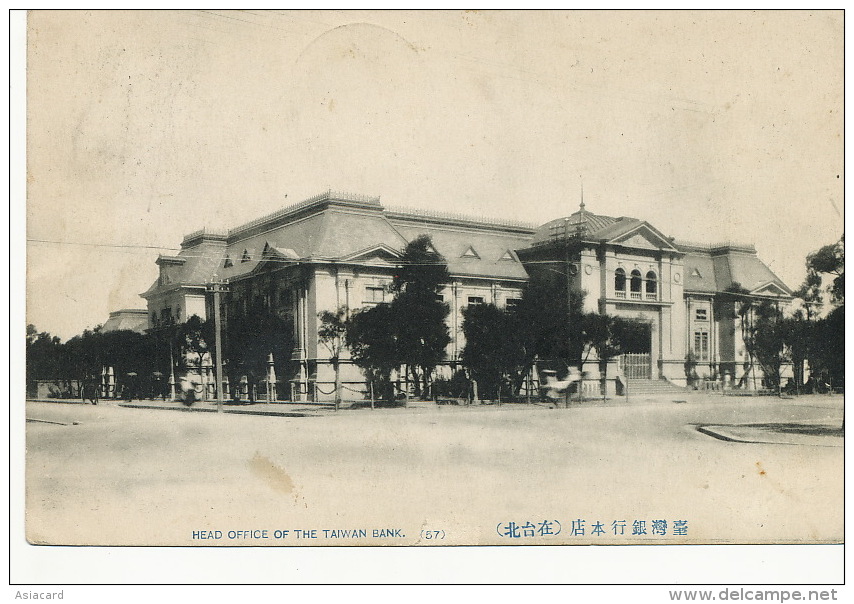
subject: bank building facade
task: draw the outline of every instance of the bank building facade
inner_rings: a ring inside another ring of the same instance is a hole
[[[649,351],[616,359],[617,371],[608,371],[609,377],[685,386],[687,360],[692,359],[695,376],[715,382],[750,386],[744,375],[748,359],[737,314],[727,290],[740,285],[750,298],[789,304],[793,292],[759,259],[753,246],[729,244],[703,245],[677,242],[640,218],[602,216],[587,210],[583,202],[575,213],[538,226],[500,220],[383,206],[378,198],[329,191],[226,231],[204,229],[185,235],[178,254],[158,256],[159,277],[142,296],[147,302],[149,328],[184,321],[194,314],[204,319],[212,316],[212,300],[205,290],[212,281],[227,281],[229,290],[220,306],[224,323],[259,305],[290,322],[295,347],[289,360],[277,359],[278,375],[265,377],[277,384],[276,396],[282,400],[329,400],[335,380],[329,352],[318,339],[319,312],[344,308],[349,312],[391,300],[390,285],[406,244],[422,234],[429,235],[435,250],[446,259],[451,280],[440,294],[451,310],[447,319],[451,338],[444,363],[445,375],[458,366],[464,343],[462,331],[463,308],[488,302],[506,310],[519,302],[527,279],[550,264],[565,265],[572,289],[585,292],[585,310],[638,319],[649,325]],[[341,363],[345,398],[360,398],[365,388],[361,371],[346,360],[346,351]],[[585,364],[585,389],[598,391],[600,384],[597,362]],[[617,388],[616,382],[607,385],[609,392]]]

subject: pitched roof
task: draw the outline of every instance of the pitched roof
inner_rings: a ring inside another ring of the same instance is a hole
[[[446,259],[449,271],[452,275],[482,277],[489,277],[526,280],[528,277],[523,265],[514,258],[510,261],[506,257],[507,249],[519,249],[530,245],[530,237],[510,233],[504,234],[497,232],[480,232],[472,230],[428,224],[417,224],[392,221],[398,231],[410,241],[425,233],[430,236],[436,251]],[[467,254],[470,247],[476,251],[477,257]]]
[[[724,291],[736,284],[754,293],[761,294],[766,287],[773,284],[773,288],[789,296],[793,295],[792,291],[758,256],[752,246],[725,244],[710,246],[699,246],[685,243],[676,245],[684,251],[685,290],[711,293]]]
[[[376,199],[329,192],[225,232],[201,230],[185,237],[178,260],[172,263],[170,285],[202,285],[214,276],[234,280],[248,275],[264,262],[322,261],[326,260],[351,261],[370,250],[402,252],[408,242],[421,234],[430,234],[436,251],[446,258],[452,274],[526,280],[527,274],[515,257],[507,258],[507,251],[527,246],[533,231],[532,226],[428,212],[400,210],[386,211]],[[160,289],[156,281],[143,296],[147,297]],[[475,249],[478,257],[464,256],[469,247]],[[249,252],[250,260],[242,261],[244,250]],[[225,266],[226,256],[231,260],[231,266]]]
[[[124,330],[130,330],[143,334],[148,327],[148,312],[144,309],[121,309],[110,313],[108,319],[101,328],[102,332],[106,332]]]

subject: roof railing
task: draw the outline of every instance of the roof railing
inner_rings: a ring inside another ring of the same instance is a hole
[[[756,251],[754,244],[727,240],[713,243],[674,239],[673,242],[677,247],[688,247],[703,251],[712,251],[718,249],[734,248],[746,250],[754,252]]]
[[[186,234],[183,240],[186,241],[205,236],[226,237],[228,236],[228,230],[209,227],[204,227],[187,235]]]
[[[269,222],[272,222],[298,212],[308,207],[321,202],[331,200],[348,201],[378,205],[380,202],[380,197],[333,190],[328,188],[328,190],[297,203],[285,207],[229,230],[227,236],[231,237]]]
[[[385,208],[387,212],[405,216],[409,216],[417,218],[433,218],[441,220],[449,220],[482,224],[497,226],[519,228],[529,230],[534,230],[538,225],[533,223],[482,216],[467,215],[462,213],[446,212],[423,209],[415,209],[399,206],[386,205]]]

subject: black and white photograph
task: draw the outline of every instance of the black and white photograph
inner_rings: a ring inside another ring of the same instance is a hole
[[[212,10],[37,10],[26,13],[26,176],[20,199],[25,262],[25,323],[11,327],[12,348],[26,361],[20,391],[12,390],[12,433],[20,432],[22,533],[33,556],[67,546],[171,548],[185,557],[218,548],[310,550],[312,556],[332,548],[393,551],[452,546],[530,547],[531,551],[653,552],[698,547],[786,546],[819,547],[823,582],[841,581],[844,507],[844,11],[486,10]],[[714,570],[697,568],[690,580],[715,583]],[[808,563],[802,577],[769,575],[779,581],[811,582]],[[576,568],[555,581],[585,583]],[[649,582],[674,582],[662,571],[647,574]]]

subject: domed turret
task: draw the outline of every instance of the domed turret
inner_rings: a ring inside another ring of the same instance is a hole
[[[588,236],[616,222],[615,218],[607,216],[600,216],[587,211],[582,198],[578,211],[567,217],[555,219],[544,224],[537,228],[532,239],[532,246],[543,245],[555,241],[578,235],[584,237]]]

